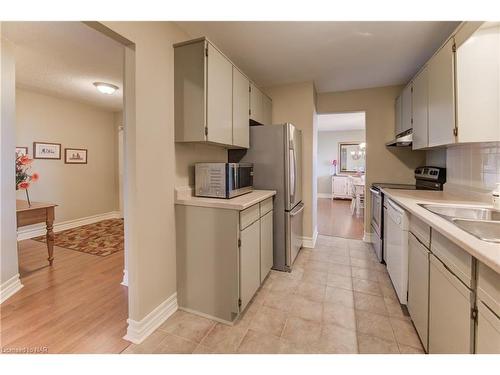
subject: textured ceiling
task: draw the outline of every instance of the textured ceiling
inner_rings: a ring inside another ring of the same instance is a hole
[[[266,86],[314,80],[318,92],[339,91],[399,84],[407,82],[451,33],[459,22],[176,22],[180,27],[193,37],[207,36],[253,80],[260,86]]]
[[[350,113],[346,113],[326,114],[318,115],[318,131],[342,131],[361,130],[365,130],[365,112],[352,112]]]
[[[106,110],[117,111],[122,109],[123,98],[122,94],[123,82],[123,47],[114,41],[80,22],[2,22],[2,34],[15,45],[16,65],[16,83],[19,87],[79,101],[98,106]],[[93,84],[96,80],[113,84],[121,88],[112,95],[105,95],[97,91]]]

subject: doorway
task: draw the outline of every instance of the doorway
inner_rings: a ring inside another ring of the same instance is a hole
[[[322,235],[340,237],[351,239],[362,240],[364,235],[364,213],[366,158],[366,125],[365,112],[353,112],[322,114],[318,114],[318,143],[316,159],[318,207],[317,211],[318,233]]]
[[[31,171],[38,172],[39,178],[29,189],[31,201],[56,203],[54,226],[54,264],[47,263],[47,239],[45,235],[45,224],[19,228],[17,263],[23,288],[2,304],[2,347],[31,347],[35,344],[50,353],[119,353],[130,343],[122,338],[126,333],[128,313],[127,265],[124,245],[126,231],[122,212],[123,188],[126,183],[126,163],[124,159],[124,63],[125,47],[82,22],[9,22],[2,25],[2,33],[15,46],[16,80],[16,122],[15,130],[16,146],[31,158]],[[37,322],[20,331],[28,318]],[[16,199],[25,200],[25,191],[18,191]],[[53,157],[42,156],[43,150],[51,150]]]

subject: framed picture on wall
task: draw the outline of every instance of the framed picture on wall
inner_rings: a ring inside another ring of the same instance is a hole
[[[88,151],[87,149],[71,148],[65,148],[65,163],[68,164],[87,164],[87,159]]]
[[[33,159],[48,159],[61,160],[61,144],[55,143],[37,142],[33,142]]]
[[[28,154],[28,147],[22,146],[15,148],[16,154],[16,156],[23,156]]]

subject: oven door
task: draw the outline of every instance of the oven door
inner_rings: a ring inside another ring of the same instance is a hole
[[[253,164],[249,163],[228,163],[228,189],[227,194],[228,198],[230,198],[250,192],[253,190]]]

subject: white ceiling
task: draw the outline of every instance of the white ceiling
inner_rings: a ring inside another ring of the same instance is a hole
[[[349,112],[351,113],[346,113],[324,114],[318,115],[318,131],[340,131],[365,130],[365,112]]]
[[[176,22],[180,27],[193,37],[206,36],[210,39],[253,80],[260,86],[268,86],[293,82],[314,81],[318,92],[338,91],[383,86],[406,83],[451,33],[459,22]]]
[[[123,105],[122,87],[123,63],[123,47],[111,39],[80,22],[2,22],[2,34],[15,44],[16,68],[16,86],[71,99],[102,107],[107,110],[116,111],[121,110]],[[121,88],[112,95],[106,95],[97,91],[92,83],[98,81],[114,84]]]

